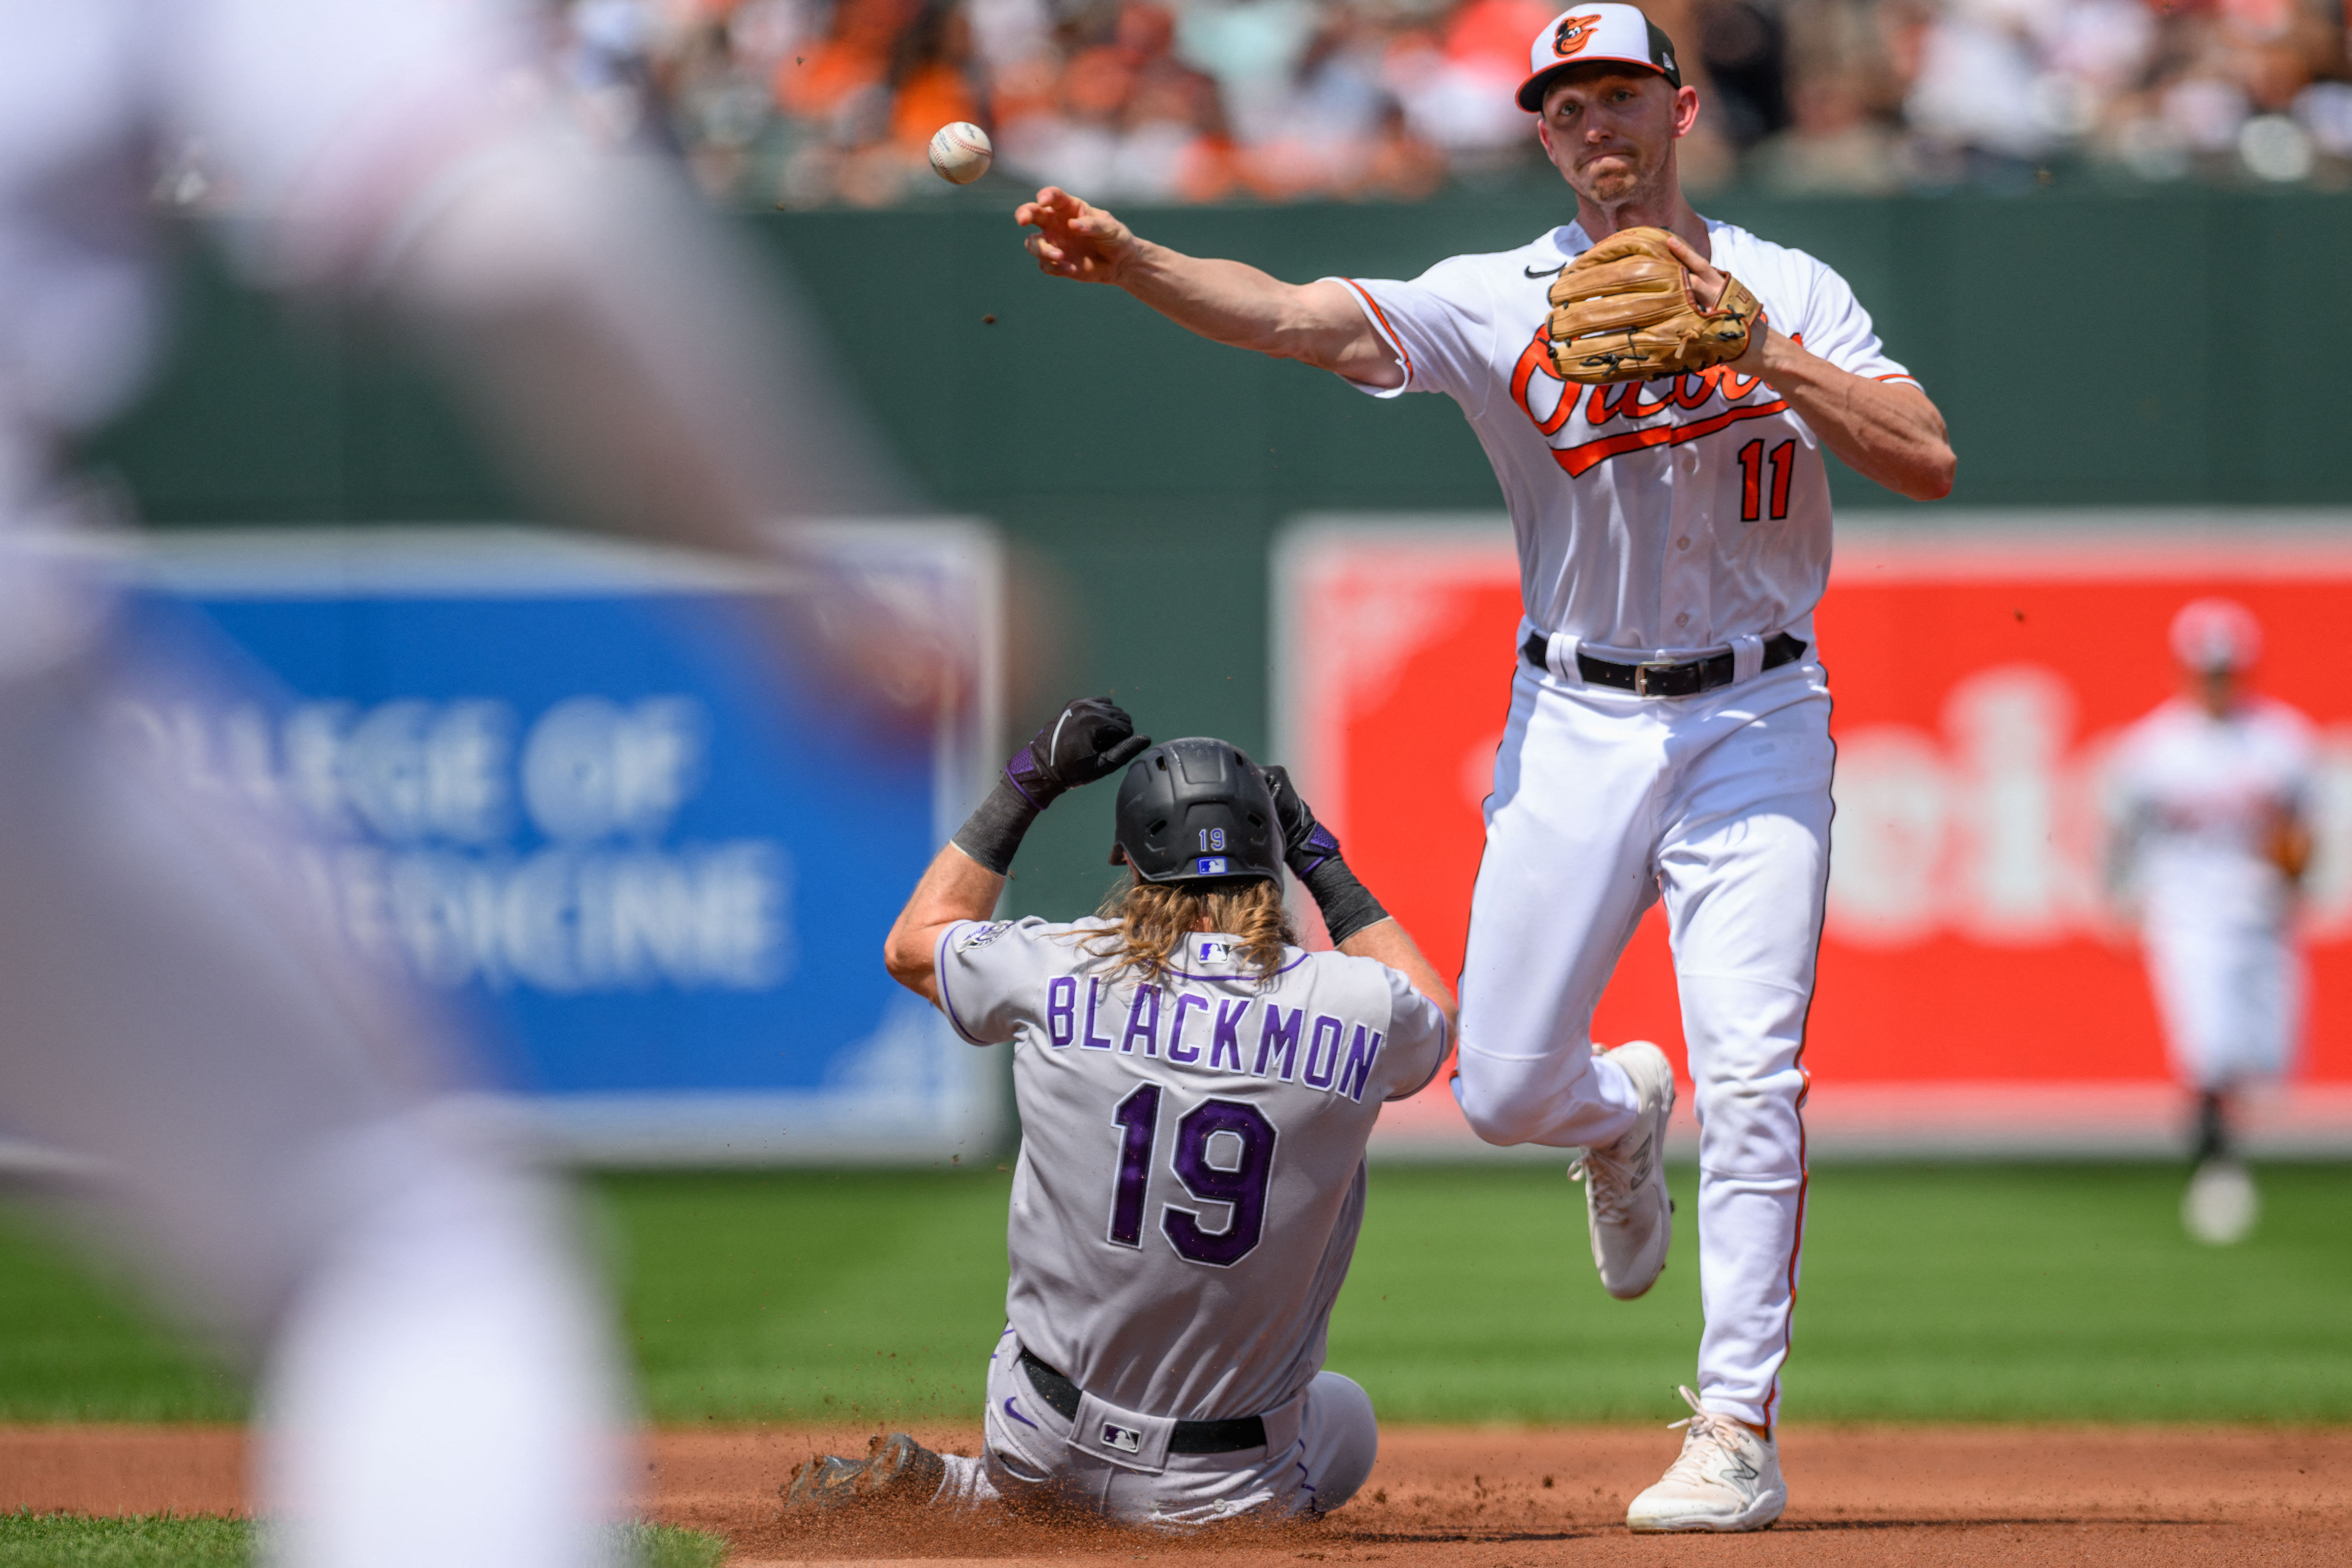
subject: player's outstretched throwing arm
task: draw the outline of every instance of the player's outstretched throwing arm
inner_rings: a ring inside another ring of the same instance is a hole
[[[1404,371],[1369,323],[1346,286],[1330,279],[1296,286],[1241,262],[1192,257],[1140,238],[1111,214],[1050,185],[1015,210],[1015,222],[1039,229],[1024,242],[1042,270],[1055,277],[1115,285],[1189,330],[1214,342],[1306,363],[1368,386],[1391,389],[1404,384]]]
[[[1385,390],[1408,385],[1408,372],[1349,286],[1330,278],[1296,286],[1241,262],[1191,257],[1142,238],[1112,214],[1050,185],[1015,210],[1015,222],[1036,228],[1024,244],[1050,276],[1117,286],[1187,329],[1212,341],[1315,365],[1365,387]],[[1940,411],[1916,384],[1872,379],[1843,370],[1769,325],[1728,370],[1762,380],[1787,400],[1839,458],[1857,471],[1911,500],[1942,500],[1952,489],[1957,463]],[[1702,253],[1677,237],[1670,244],[1688,270],[1693,296],[1711,309],[1722,300],[1726,276]]]

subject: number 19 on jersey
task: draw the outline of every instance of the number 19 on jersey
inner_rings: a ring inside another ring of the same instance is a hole
[[[1211,1098],[1177,1119],[1170,1166],[1187,1193],[1198,1202],[1228,1205],[1231,1212],[1222,1229],[1207,1229],[1198,1212],[1167,1202],[1161,1207],[1160,1228],[1178,1254],[1191,1262],[1229,1267],[1254,1251],[1261,1237],[1277,1140],[1276,1128],[1255,1107],[1236,1100]],[[1142,1247],[1150,1171],[1165,1092],[1160,1084],[1143,1083],[1118,1102],[1111,1121],[1121,1135],[1108,1235],[1111,1244],[1130,1247]],[[1213,1163],[1213,1140],[1226,1137],[1223,1163]]]

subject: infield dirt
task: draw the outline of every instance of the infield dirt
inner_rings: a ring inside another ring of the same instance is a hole
[[[657,1520],[719,1532],[734,1542],[731,1568],[919,1563],[925,1568],[1002,1568],[1025,1559],[1062,1568],[1121,1568],[1139,1560],[1180,1558],[1205,1568],[1301,1568],[1302,1563],[1382,1563],[1390,1568],[1543,1568],[1544,1564],[1797,1563],[1825,1565],[2129,1563],[2135,1568],[2352,1562],[2352,1430],[2285,1428],[1796,1427],[1781,1437],[1793,1502],[1780,1525],[1762,1536],[1633,1538],[1621,1528],[1624,1502],[1672,1459],[1677,1437],[1662,1428],[1388,1428],[1374,1478],[1355,1501],[1322,1522],[1171,1542],[1096,1528],[948,1521],[923,1515],[787,1521],[776,1510],[776,1487],[795,1462],[814,1452],[863,1452],[866,1431],[792,1427],[663,1430],[649,1435],[641,1470],[643,1512]],[[0,1429],[0,1506],[103,1513],[241,1511],[242,1436],[231,1428],[21,1426]],[[933,1447],[972,1452],[974,1429],[915,1428]]]

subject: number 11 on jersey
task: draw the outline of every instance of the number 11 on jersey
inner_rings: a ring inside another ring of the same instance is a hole
[[[1763,470],[1766,462],[1765,441],[1758,439],[1748,442],[1737,452],[1742,470],[1742,521],[1758,521],[1763,515]],[[1795,441],[1790,438],[1773,447],[1769,458],[1771,471],[1769,516],[1773,521],[1784,520],[1789,513],[1790,483],[1793,475]]]

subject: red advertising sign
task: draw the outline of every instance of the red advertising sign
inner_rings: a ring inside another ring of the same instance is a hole
[[[2178,690],[2165,632],[2182,603],[2215,592],[2241,600],[2263,621],[2267,647],[2254,686],[2310,716],[2326,742],[2315,817],[2318,847],[2301,915],[2313,985],[2296,1090],[2267,1111],[2273,1133],[2331,1146],[2352,1133],[2352,667],[2342,647],[2352,604],[2352,526],[2199,528],[2152,517],[2088,525],[2058,513],[2031,521],[1893,531],[1845,528],[1815,630],[1833,690],[1838,755],[1828,920],[1806,1049],[1818,1121],[1874,1130],[1882,1142],[1921,1121],[2028,1147],[2126,1131],[2126,1144],[2168,1134],[2178,1109],[2138,947],[2103,892],[2105,759],[2121,730]],[[1508,529],[1496,523],[1324,519],[1305,521],[1288,536],[1277,566],[1277,721],[1282,747],[1369,882],[1446,973],[1459,967],[1492,760],[1502,731],[1521,604]],[[1660,912],[1654,909],[1621,964],[1594,1024],[1597,1039],[1654,1038],[1679,1058],[1681,1027]],[[1431,1134],[1460,1123],[1440,1090],[1398,1121]]]

